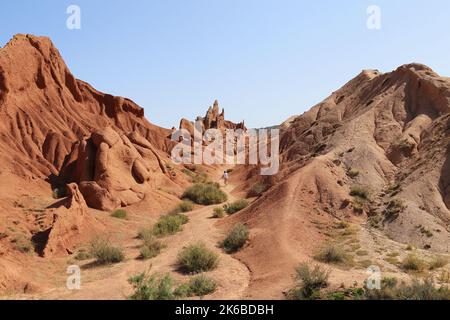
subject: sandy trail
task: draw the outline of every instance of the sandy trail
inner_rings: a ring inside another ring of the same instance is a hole
[[[101,299],[112,300],[125,299],[132,293],[132,289],[128,281],[129,277],[148,270],[152,273],[169,273],[179,282],[186,282],[190,277],[178,272],[176,262],[178,253],[187,245],[200,242],[204,243],[208,248],[219,254],[220,258],[218,268],[206,274],[218,282],[218,289],[206,299],[244,299],[250,280],[250,273],[247,267],[238,260],[225,253],[218,247],[218,243],[225,237],[225,233],[217,227],[217,219],[212,218],[213,208],[222,205],[205,206],[188,213],[189,223],[183,226],[183,230],[175,235],[162,239],[166,247],[161,254],[151,260],[143,261],[138,259],[140,241],[131,237],[124,239],[123,245],[126,258],[124,262],[115,265],[90,267],[89,262],[80,263],[82,284],[80,290],[68,290],[61,282],[61,286],[39,294],[22,296],[14,298],[39,299],[77,299],[82,300],[89,299]],[[235,200],[231,193],[234,186],[230,184],[222,188],[228,195],[230,202]]]

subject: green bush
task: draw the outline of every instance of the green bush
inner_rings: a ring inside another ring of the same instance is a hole
[[[340,222],[335,223],[334,227],[337,229],[347,229],[351,226],[350,225],[348,222],[342,221],[338,221]]]
[[[369,192],[365,187],[359,186],[353,186],[350,191],[350,195],[356,197],[358,197],[362,199],[367,200],[369,199]]]
[[[220,190],[217,184],[205,183],[200,183],[194,185],[190,187],[183,193],[182,198],[184,199],[188,199],[198,204],[205,205],[219,204],[227,200],[227,196],[224,192]]]
[[[193,209],[193,204],[191,201],[187,200],[183,200],[177,207],[170,212],[172,214],[182,213],[186,213],[192,211]]]
[[[192,278],[188,283],[184,283],[177,286],[174,280],[169,274],[163,275],[156,274],[148,275],[148,273],[142,273],[132,277],[128,281],[133,287],[134,293],[128,298],[132,300],[172,300],[195,296],[204,296],[213,293],[217,286],[215,281],[203,275],[198,275]]]
[[[192,183],[196,184],[199,183],[207,183],[209,181],[209,177],[208,176],[205,172],[200,172],[202,173],[195,174],[192,179]]]
[[[127,212],[125,210],[121,209],[119,209],[115,210],[115,211],[111,213],[111,217],[117,218],[120,219],[126,219],[127,217]]]
[[[174,291],[175,298],[176,297],[182,299],[187,297],[191,297],[192,296],[191,289],[188,283],[182,283],[184,284],[180,284]]]
[[[127,281],[132,285],[134,289],[134,293],[129,297],[132,300],[175,300],[177,296],[173,287],[175,283],[169,274],[162,276],[156,274],[148,276],[147,273],[143,273],[132,277]]]
[[[400,140],[399,140],[393,145],[397,148],[404,151],[411,151],[415,146],[415,144],[407,139],[405,138]]]
[[[226,204],[224,207],[225,211],[229,214],[233,214],[247,207],[249,203],[248,202],[247,200],[243,199],[239,200],[238,200],[230,204]]]
[[[145,260],[148,259],[155,257],[160,253],[165,246],[158,240],[152,235],[150,236],[146,236],[143,240],[144,242],[140,249],[140,258]]]
[[[179,214],[170,214],[161,217],[156,223],[153,228],[153,235],[160,237],[164,237],[169,235],[173,235],[182,230],[182,225],[187,223],[189,220],[185,215]]]
[[[395,182],[391,184],[390,184],[387,189],[386,192],[388,194],[394,196],[400,192],[401,190],[401,186],[399,182]]]
[[[386,217],[386,218],[391,220],[397,218],[401,212],[403,212],[406,207],[403,200],[399,199],[394,199],[390,201],[389,201],[383,213]]]
[[[209,278],[203,274],[202,274],[195,276],[190,280],[188,284],[188,288],[189,288],[187,296],[198,296],[202,297],[212,293],[216,290],[217,285],[216,283],[213,279]]]
[[[340,248],[332,244],[327,244],[318,251],[314,257],[317,260],[321,262],[328,263],[333,263],[337,264],[346,262],[349,258],[345,252]]]
[[[295,287],[288,292],[288,298],[295,300],[303,300],[312,299],[312,300],[320,298],[321,294],[320,291],[328,286],[328,280],[330,273],[330,271],[325,270],[317,264],[312,267],[310,267],[307,263],[303,263],[296,268],[296,277],[297,283]]]
[[[225,215],[224,209],[221,207],[216,207],[215,209],[214,207],[213,213],[213,217],[216,218],[223,218]]]
[[[359,197],[355,197],[352,202],[353,209],[355,213],[361,214],[365,211],[366,207],[367,200],[366,202],[366,200]]]
[[[234,227],[229,234],[222,243],[221,245],[228,253],[232,253],[237,251],[244,246],[249,237],[249,232],[248,228],[244,225],[240,223],[239,223],[234,226]]]
[[[214,269],[217,267],[219,258],[217,254],[213,252],[206,248],[205,244],[199,243],[201,244],[190,245],[182,249],[178,256],[177,260],[180,267],[184,271],[188,273],[197,273],[209,271]]]
[[[74,258],[76,260],[81,261],[91,259],[92,257],[90,253],[83,249],[82,249],[78,251]]]
[[[186,168],[185,168],[181,170],[182,172],[183,173],[192,178],[195,176],[195,173],[192,171]]]
[[[448,264],[448,259],[442,256],[435,256],[429,264],[429,269],[432,270],[440,269]]]
[[[33,252],[34,248],[33,242],[28,238],[23,235],[19,235],[11,240],[11,241],[14,245],[15,248],[19,251],[23,253],[28,253]]]
[[[347,171],[347,175],[351,178],[355,178],[361,173],[358,170],[351,168]]]
[[[144,228],[140,230],[137,235],[137,238],[141,240],[145,240],[147,238],[154,237],[153,230],[154,229]]]
[[[420,225],[418,226],[417,227],[421,233],[421,234],[425,235],[429,238],[433,237],[434,236],[433,232],[426,228],[425,226]]]
[[[402,285],[398,290],[398,299],[401,300],[450,300],[450,291],[447,287],[443,287],[437,288],[431,278],[427,278],[422,282],[416,279],[414,279],[411,285]]]
[[[420,272],[424,269],[426,265],[424,261],[415,255],[414,254],[410,254],[402,261],[401,266],[405,271],[413,271]]]
[[[185,200],[180,203],[179,206],[179,210],[183,213],[189,212],[193,210],[193,203],[191,201]]]
[[[414,279],[410,285],[403,282],[400,285],[395,278],[386,278],[381,281],[381,290],[373,290],[365,289],[365,298],[368,300],[450,300],[450,290],[446,287],[442,286],[440,287],[436,287],[432,279],[428,278],[422,281]]]
[[[250,189],[248,193],[248,197],[258,197],[260,196],[269,189],[269,185],[264,183],[265,182],[259,182],[255,183]]]
[[[116,263],[120,262],[124,260],[124,254],[122,249],[117,247],[112,246],[107,240],[98,238],[92,241],[90,245],[90,255],[96,258],[98,264],[107,264]]]

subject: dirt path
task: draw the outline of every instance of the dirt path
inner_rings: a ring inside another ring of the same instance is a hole
[[[218,247],[218,243],[226,236],[216,225],[218,220],[212,218],[213,208],[219,205],[202,207],[187,214],[190,220],[178,234],[162,239],[166,247],[161,254],[154,258],[146,261],[136,259],[139,255],[139,249],[140,241],[131,237],[124,239],[123,245],[126,258],[124,262],[115,265],[99,267],[90,267],[88,262],[80,264],[82,285],[80,290],[69,290],[63,286],[32,296],[26,296],[22,298],[45,299],[124,299],[132,293],[132,289],[128,282],[129,277],[148,270],[164,274],[169,273],[179,282],[186,282],[190,278],[178,272],[176,262],[177,256],[184,246],[195,243],[202,242],[210,249],[219,254],[220,258],[218,269],[207,273],[212,278],[219,284],[216,291],[206,299],[243,299],[250,280],[250,273],[246,266],[230,255],[226,254]],[[222,188],[228,195],[230,201],[235,200],[231,193],[233,186],[229,185]]]

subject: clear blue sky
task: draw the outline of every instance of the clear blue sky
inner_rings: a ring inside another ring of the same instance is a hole
[[[392,70],[400,65],[414,61],[427,64],[440,74],[450,76],[450,43],[448,36],[450,29],[450,0],[347,0],[343,1],[329,0],[306,1],[296,0],[102,0],[3,0],[0,5],[0,43],[2,47],[15,33],[29,33],[51,37],[76,77],[86,81],[102,91],[131,98],[145,109],[147,118],[154,123],[167,127],[177,125],[181,117],[192,119],[197,115],[202,115],[216,97],[226,109],[227,117],[235,121],[245,119],[249,127],[268,126],[282,122],[291,115],[302,113],[337,89],[364,69]],[[66,7],[71,4],[78,4],[82,12],[82,30],[68,30],[66,26]],[[366,29],[367,7],[374,4],[382,9],[382,29],[378,31]]]

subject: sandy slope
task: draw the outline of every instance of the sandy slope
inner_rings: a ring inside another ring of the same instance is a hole
[[[128,282],[129,277],[145,271],[151,268],[151,272],[165,273],[169,272],[179,282],[187,281],[189,277],[181,274],[177,270],[176,260],[178,254],[184,246],[202,241],[209,248],[220,255],[220,262],[217,269],[207,274],[218,282],[218,288],[215,293],[206,298],[211,299],[244,299],[250,279],[250,273],[247,267],[233,256],[225,254],[217,245],[225,236],[224,231],[218,227],[217,220],[211,218],[214,206],[206,206],[188,213],[190,221],[184,227],[183,231],[173,236],[162,239],[167,246],[159,256],[147,261],[143,261],[136,259],[139,255],[138,247],[140,242],[131,235],[123,239],[122,245],[125,250],[126,261],[116,265],[101,267],[91,267],[91,260],[80,265],[82,272],[82,290],[69,291],[65,286],[64,277],[59,279],[60,286],[56,288],[39,294],[14,296],[14,298],[39,299],[124,299],[131,294],[132,289]],[[229,200],[233,202],[234,198],[230,193],[233,188],[232,184],[223,188],[229,195]],[[134,235],[139,231],[135,230]]]

